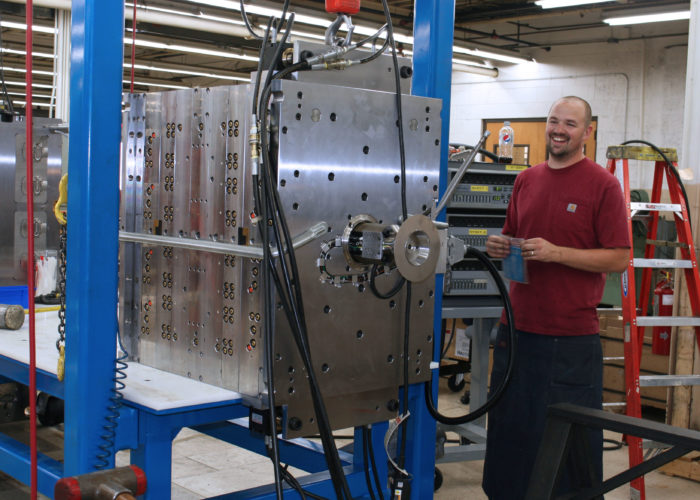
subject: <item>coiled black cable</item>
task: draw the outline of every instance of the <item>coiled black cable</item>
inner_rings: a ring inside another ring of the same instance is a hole
[[[509,344],[507,368],[503,380],[499,386],[482,406],[465,415],[457,417],[448,417],[439,413],[435,406],[432,393],[432,379],[425,383],[425,397],[428,411],[435,420],[447,425],[458,425],[472,421],[484,415],[498,402],[510,381],[515,363],[515,348],[517,340],[512,307],[506,286],[496,267],[484,253],[472,247],[468,247],[465,255],[478,259],[487,269],[496,282],[500,294],[503,300],[509,333]]]

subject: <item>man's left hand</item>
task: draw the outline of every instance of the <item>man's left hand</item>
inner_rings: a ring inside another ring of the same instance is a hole
[[[561,248],[553,244],[542,238],[532,238],[524,241],[521,245],[521,249],[524,260],[533,260],[545,262],[558,262],[561,254]]]

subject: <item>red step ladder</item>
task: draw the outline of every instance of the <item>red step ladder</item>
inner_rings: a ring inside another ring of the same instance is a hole
[[[629,239],[633,243],[632,220],[639,211],[649,211],[651,216],[643,258],[635,258],[632,244],[628,266],[621,278],[624,344],[626,399],[626,415],[641,418],[640,386],[657,386],[700,385],[700,375],[639,376],[645,327],[667,326],[676,327],[694,327],[697,342],[700,347],[700,279],[686,203],[681,184],[672,169],[677,172],[677,154],[675,149],[661,149],[672,165],[668,164],[660,154],[651,147],[629,146],[610,146],[607,151],[608,169],[613,175],[618,167],[622,170],[623,188],[627,208]],[[683,268],[692,312],[691,317],[665,316],[647,316],[653,269]],[[650,203],[631,203],[628,160],[654,161],[654,177]],[[679,241],[673,245],[680,249],[681,259],[654,259],[656,246],[670,243],[657,241],[657,233],[660,211],[673,213]],[[627,436],[630,468],[643,462],[643,443],[639,437]],[[645,500],[644,480],[643,477],[631,481],[630,499]],[[634,268],[642,268],[640,305],[637,300]],[[665,176],[672,203],[660,203],[664,176]]]

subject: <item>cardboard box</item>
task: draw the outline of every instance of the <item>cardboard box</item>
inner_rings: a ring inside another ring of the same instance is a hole
[[[624,367],[605,365],[603,369],[603,386],[604,390],[609,390],[625,394],[626,392]],[[666,401],[668,388],[663,386],[657,386],[655,387],[642,387],[640,390],[641,397],[658,401],[665,405]],[[639,375],[654,375],[654,373],[641,371]]]
[[[669,374],[669,356],[659,355],[652,353],[651,345],[645,343],[642,348],[642,356],[640,370],[648,372],[653,372],[659,374]],[[601,338],[604,358],[609,357],[624,357],[624,344],[623,340],[605,338]],[[624,360],[603,361],[608,365],[624,366]]]
[[[455,336],[446,355],[446,358],[462,360],[468,360],[470,356],[470,349],[471,339],[468,333],[468,327],[461,319],[456,321],[454,332],[451,331],[451,329],[447,329],[445,335],[445,343],[450,342],[451,335]]]

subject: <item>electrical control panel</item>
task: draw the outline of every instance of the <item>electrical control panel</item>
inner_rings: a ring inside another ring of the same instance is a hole
[[[517,174],[526,169],[526,165],[503,164],[480,162],[474,162],[463,176],[454,193],[448,207],[447,219],[450,235],[455,236],[479,250],[485,251],[486,241],[489,235],[501,233],[505,220],[505,215]],[[499,291],[493,279],[476,259],[467,259],[452,266],[446,274],[444,282],[444,291],[445,295],[460,296],[498,295]],[[460,162],[451,161],[449,167],[451,179],[456,173]],[[496,268],[501,269],[501,261],[495,261]]]

